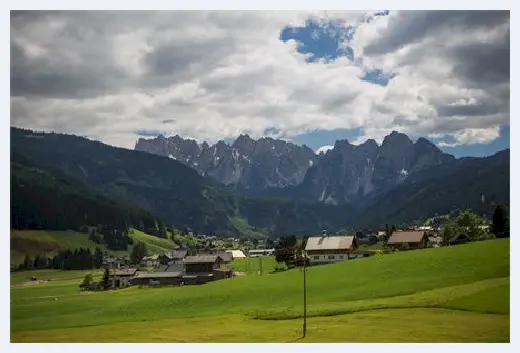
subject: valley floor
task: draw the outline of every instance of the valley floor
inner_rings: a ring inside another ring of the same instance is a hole
[[[310,268],[308,272],[308,335],[302,339],[302,300],[301,273],[298,269],[275,274],[253,275],[219,281],[200,286],[156,288],[132,288],[116,291],[93,293],[79,292],[78,273],[68,272],[69,278],[59,271],[55,276],[58,280],[31,286],[16,285],[11,287],[11,342],[346,342],[510,342],[509,311],[509,240],[493,240],[448,248],[430,249],[350,261],[338,264]],[[12,283],[20,283],[22,279],[18,273]]]

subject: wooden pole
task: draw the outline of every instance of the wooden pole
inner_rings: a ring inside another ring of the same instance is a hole
[[[304,308],[304,312],[303,331],[303,338],[307,337],[306,336],[307,326],[307,311],[306,292],[306,260],[304,255],[303,262],[304,260],[303,269],[303,294]]]

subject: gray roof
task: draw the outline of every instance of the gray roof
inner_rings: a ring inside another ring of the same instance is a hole
[[[188,256],[182,261],[185,263],[189,263],[187,264],[194,263],[215,263],[220,255],[199,255],[197,256]]]
[[[182,272],[140,272],[134,277],[137,278],[146,278],[146,279],[163,278],[182,277]]]
[[[355,236],[316,236],[314,237],[309,237],[305,249],[306,251],[321,250],[350,250],[352,247],[355,240]]]

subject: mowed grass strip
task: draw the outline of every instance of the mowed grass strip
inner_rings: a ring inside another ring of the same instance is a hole
[[[509,342],[509,316],[497,315],[439,309],[391,309],[370,311],[331,317],[317,317],[308,319],[307,337],[301,340],[302,320],[270,321],[253,320],[239,315],[228,315],[199,318],[184,318],[154,321],[120,323],[84,328],[72,328],[28,331],[11,333],[11,342],[61,342],[80,343],[95,342],[156,343],[219,342],[223,343],[282,342],[342,342],[349,343],[384,342],[388,343],[395,342]]]
[[[212,316],[286,310],[301,306],[302,294],[302,272],[296,269],[285,272],[261,276],[247,276],[213,282],[202,286],[194,286],[155,288],[130,288],[125,290],[95,293],[88,295],[65,294],[57,300],[37,299],[43,295],[35,288],[11,288],[11,331],[15,332],[131,322],[161,320],[202,316]],[[327,306],[354,301],[389,298],[509,276],[509,239],[499,239],[452,247],[412,251],[350,261],[331,265],[308,268],[308,293],[309,307]],[[34,300],[15,301],[18,296],[29,297],[34,292]],[[79,280],[74,289],[78,291]]]

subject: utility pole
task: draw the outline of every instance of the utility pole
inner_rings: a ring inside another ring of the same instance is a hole
[[[303,296],[304,312],[303,331],[303,338],[307,337],[306,336],[307,326],[307,311],[306,292],[306,259],[305,252],[303,252],[303,262],[304,260],[303,269]]]
[[[259,263],[260,275],[264,274],[263,273],[262,266],[262,256],[260,256],[259,259]]]

